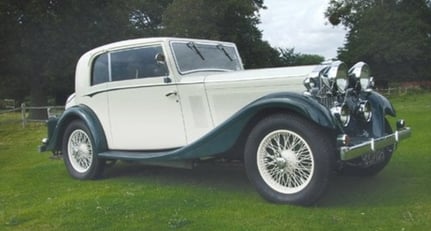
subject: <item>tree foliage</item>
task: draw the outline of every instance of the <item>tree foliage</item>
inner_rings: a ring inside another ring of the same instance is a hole
[[[283,66],[291,66],[306,65],[310,65],[322,63],[324,61],[324,57],[318,55],[304,54],[299,53],[295,52],[294,48],[281,48],[279,49],[280,53],[280,59],[283,64]]]
[[[24,0],[20,1],[8,0],[2,0],[0,7],[0,19],[2,23],[1,34],[5,35],[2,50],[2,85],[17,83],[10,88],[2,88],[3,94],[22,100],[21,96],[29,94],[33,105],[40,105],[46,104],[48,94],[58,96],[63,104],[65,96],[73,91],[74,81],[74,69],[77,60],[82,53],[95,46],[121,39],[133,37],[136,33],[130,22],[129,13],[134,5],[118,1],[111,1],[97,0],[93,1],[77,0],[66,1],[54,0]],[[16,87],[30,92],[30,94],[14,93]]]
[[[371,65],[373,72],[376,77],[381,79],[402,81],[409,80],[431,80],[431,67],[429,64],[431,61],[431,8],[430,1],[422,0],[344,0],[331,0],[326,15],[331,23],[335,25],[340,23],[346,27],[349,31],[347,35],[347,41],[344,47],[339,50],[338,54],[340,59],[350,64],[363,59]]]
[[[77,60],[84,52],[92,48],[111,42],[139,37],[170,36],[201,38],[236,42],[246,67],[250,68],[286,65],[278,50],[270,46],[268,42],[262,40],[262,33],[257,27],[259,20],[259,10],[264,9],[263,0],[230,0],[222,1],[200,0],[131,0],[127,1],[109,0],[70,0],[66,1],[58,0],[1,0],[0,5],[0,43],[0,98],[8,97],[22,101],[25,97],[29,97],[33,105],[46,105],[48,96],[54,97],[57,104],[63,104],[67,96],[74,91],[74,71]]]
[[[243,57],[246,67],[250,68],[280,65],[277,50],[273,48],[266,42],[262,40],[262,33],[258,30],[257,25],[259,23],[258,10],[264,8],[263,1],[237,0],[216,1],[210,0],[177,0],[170,4],[163,15],[163,25],[164,29],[163,34],[170,36],[189,37],[219,40],[231,41],[236,43]]]

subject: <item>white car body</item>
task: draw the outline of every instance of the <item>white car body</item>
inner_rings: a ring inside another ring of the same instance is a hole
[[[109,149],[124,150],[152,150],[176,148],[184,146],[197,140],[249,103],[263,96],[273,92],[287,91],[300,93],[304,90],[303,81],[313,70],[317,66],[308,66],[260,69],[256,70],[243,70],[239,54],[236,53],[242,68],[236,71],[218,72],[199,72],[182,74],[178,71],[171,45],[172,42],[187,41],[192,41],[198,44],[219,44],[235,47],[232,43],[222,43],[218,41],[182,39],[174,38],[153,38],[129,40],[103,46],[92,50],[83,55],[77,64],[76,73],[76,90],[74,100],[67,104],[66,108],[81,104],[86,105],[95,111],[102,125],[106,136]],[[107,82],[106,84],[91,85],[90,80],[93,59],[102,53],[119,51],[137,47],[156,45],[162,46],[169,72],[168,76]],[[164,78],[169,78],[171,82],[165,83]]]

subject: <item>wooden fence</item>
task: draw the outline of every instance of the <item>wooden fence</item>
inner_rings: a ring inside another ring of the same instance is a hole
[[[0,111],[0,114],[11,113],[16,112],[20,112],[21,116],[20,119],[23,127],[24,127],[30,122],[46,122],[48,118],[57,116],[61,115],[64,110],[64,106],[42,106],[36,107],[28,106],[24,103],[20,105],[22,106],[17,108],[4,110]],[[37,110],[42,110],[46,111],[46,118],[39,119],[32,118],[30,117],[31,113],[30,112]]]
[[[417,87],[393,87],[395,88],[378,89],[374,89],[378,92],[386,96],[396,95],[400,95],[405,94],[412,92],[416,92],[421,91],[421,88]]]

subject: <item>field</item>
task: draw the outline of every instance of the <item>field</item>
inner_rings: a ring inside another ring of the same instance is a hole
[[[431,93],[422,93],[391,97],[399,118],[405,118],[413,130],[413,136],[401,144],[388,166],[377,177],[367,178],[347,177],[335,176],[327,193],[317,205],[310,207],[271,204],[263,200],[249,184],[242,165],[203,165],[191,170],[186,170],[144,166],[139,164],[120,163],[107,170],[104,179],[96,181],[78,181],[69,177],[61,160],[49,158],[50,153],[38,154],[37,149],[40,140],[45,136],[46,130],[43,124],[30,124],[24,130],[19,122],[11,122],[15,114],[0,114],[0,230],[201,230],[400,230],[431,230]]]

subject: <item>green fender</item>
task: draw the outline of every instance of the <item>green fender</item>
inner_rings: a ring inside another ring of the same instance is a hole
[[[380,94],[376,92],[372,91],[373,92],[366,93],[368,94],[366,98],[370,103],[372,107],[372,111],[373,115],[372,123],[370,123],[371,128],[370,128],[373,134],[373,137],[380,137],[384,135],[386,130],[385,127],[385,116],[388,115],[394,117],[396,116],[396,112],[393,106],[387,98]]]
[[[71,121],[76,120],[81,120],[86,124],[89,129],[94,140],[95,150],[97,153],[102,152],[107,150],[107,144],[105,134],[100,122],[94,112],[88,107],[84,105],[78,105],[73,107],[69,108],[58,118],[51,118],[48,122],[48,142],[46,146],[46,150],[61,150],[62,141],[64,132]]]

